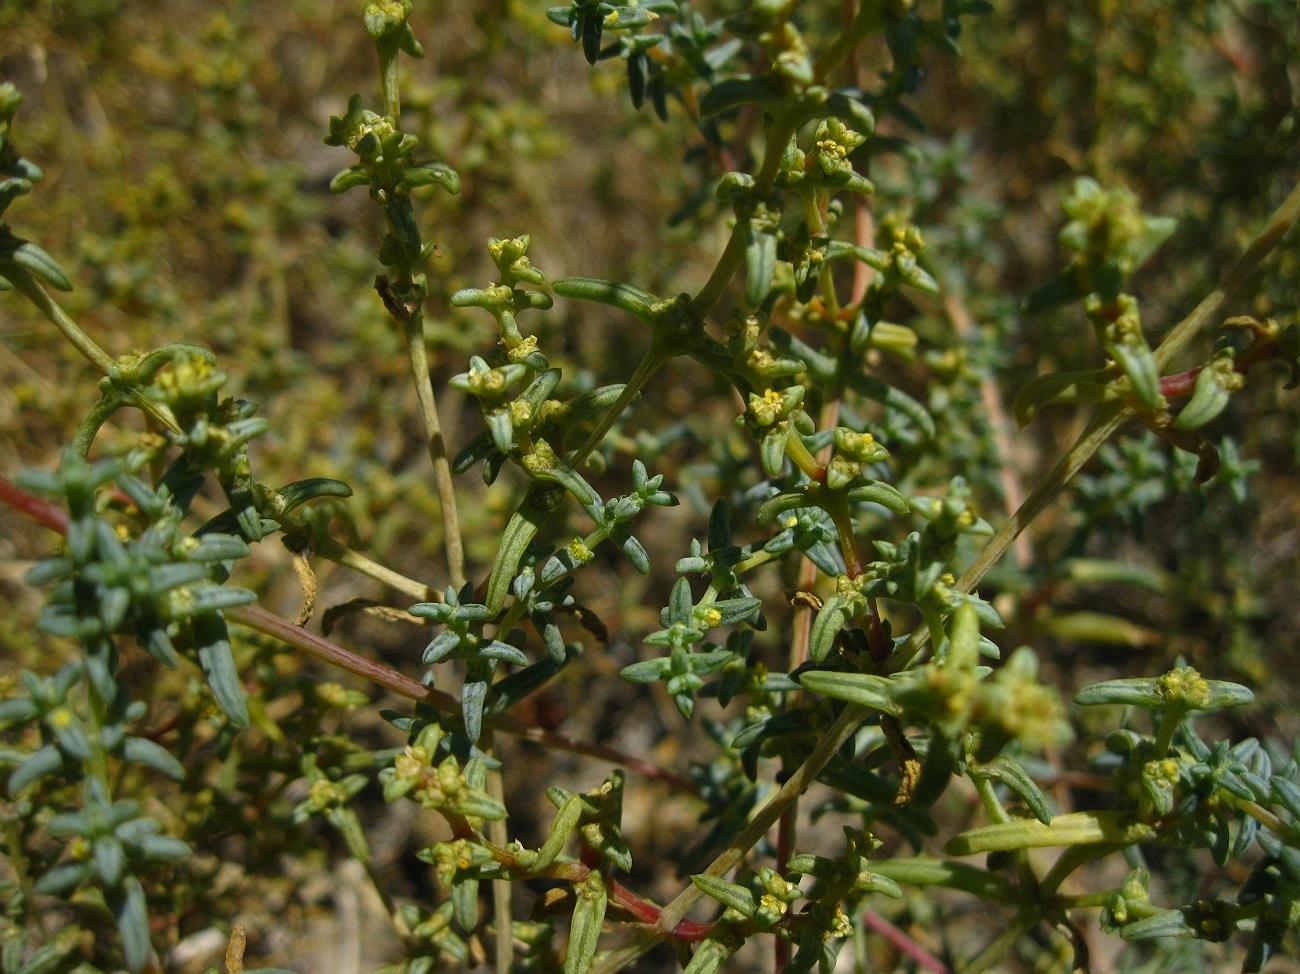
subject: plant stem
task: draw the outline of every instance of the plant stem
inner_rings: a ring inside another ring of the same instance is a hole
[[[691,302],[691,314],[697,321],[702,320],[718,301],[744,260],[745,245],[742,225],[738,222],[734,227],[722,254],[705,284]],[[776,116],[769,131],[763,160],[751,192],[756,199],[766,196],[774,184],[786,146],[798,128],[798,115],[792,108]]]
[[[223,614],[231,621],[280,640],[322,661],[354,673],[407,699],[426,704],[452,716],[461,714],[459,702],[450,695],[429,687],[383,664],[367,659],[255,606],[226,609]],[[547,730],[516,716],[507,713],[486,717],[485,726],[529,740],[548,748],[604,760],[647,778],[664,782],[679,790],[695,792],[695,784],[680,774],[609,746],[581,741],[560,733]]]
[[[986,813],[993,822],[999,824],[1011,821],[1011,817],[1006,811],[996,794],[992,779],[985,775],[977,775],[972,778],[977,793]]]
[[[833,43],[816,59],[813,68],[818,83],[823,83],[839,63],[850,56],[863,37],[880,23],[880,4],[873,0],[862,0],[856,16]]]
[[[48,293],[40,283],[24,268],[16,266],[6,271],[6,278],[36,306],[49,321],[53,323],[79,352],[102,372],[108,374],[114,366],[114,360],[88,335],[74,321]]]
[[[1250,276],[1277,245],[1300,217],[1300,182],[1298,182],[1244,251],[1224,274],[1218,287],[1203,299],[1190,314],[1172,329],[1154,352],[1157,367],[1163,370],[1208,325],[1216,318],[1223,305],[1232,298]]]
[[[76,323],[25,268],[16,267],[6,271],[6,275],[15,288],[35,304],[42,313],[86,359],[107,376],[116,366],[115,360]],[[173,432],[180,432],[176,421],[165,408],[142,397],[133,397],[130,402]]]
[[[445,552],[450,583],[459,590],[465,583],[465,564],[462,538],[447,448],[438,414],[436,397],[431,383],[423,329],[424,279],[417,276],[419,270],[413,257],[394,267],[396,288],[411,296],[409,300],[397,300],[392,288],[384,277],[376,280],[376,287],[390,313],[402,326],[422,420],[426,433],[426,445],[433,467],[443,526]],[[377,40],[385,113],[400,130],[399,48],[395,34],[389,34]]]
[[[999,461],[999,483],[1007,513],[1012,514],[1023,504],[1024,492],[1013,460],[1014,452],[1011,434],[1012,428],[1003,405],[1002,397],[992,373],[984,372],[979,383],[979,392],[988,420],[993,442]],[[970,339],[976,327],[974,319],[956,291],[947,289],[942,303],[945,313],[959,337]],[[1022,570],[1033,564],[1034,556],[1028,536],[1021,533],[1013,542],[1013,554],[1018,565]]]
[[[377,40],[377,45],[381,69],[381,80],[385,114],[389,117],[400,127],[399,47],[391,35]]]
[[[873,910],[865,910],[862,919],[862,924],[884,938],[909,959],[916,963],[918,967],[934,974],[950,974],[949,968],[937,957],[927,950],[907,933]]]
[[[750,848],[762,838],[783,813],[811,784],[817,775],[842,744],[852,736],[870,711],[858,705],[849,705],[821,737],[809,758],[791,775],[780,789],[759,811],[735,840],[703,871],[708,876],[721,877],[737,865]],[[692,884],[666,905],[658,927],[669,931],[704,894]]]
[[[496,974],[510,974],[513,957],[512,883],[510,879],[494,879],[492,883],[493,906],[495,925],[494,945],[495,949],[494,961]],[[487,838],[498,847],[505,847],[509,841],[506,819],[491,819],[486,822]],[[486,792],[504,808],[505,802],[503,779],[500,768],[487,771]],[[486,753],[495,757],[496,750],[493,732],[489,729],[483,733],[483,748]]]
[[[1017,913],[1005,929],[967,964],[961,968],[959,974],[981,974],[1002,959],[1012,948],[1016,942],[1041,919],[1030,910],[1026,909]]]
[[[423,331],[423,317],[418,309],[403,318],[402,323],[422,420],[426,431],[426,444],[434,469],[435,488],[438,494],[443,526],[445,551],[450,583],[458,589],[465,584],[465,564],[460,525],[448,453],[438,414],[436,399],[430,377]]]
[[[376,580],[418,601],[439,601],[442,595],[426,584],[410,578],[327,536],[317,534],[312,539],[316,554]]]
[[[649,380],[669,358],[653,344],[640,361],[617,399],[584,441],[567,462],[576,469],[601,442],[610,429]]]

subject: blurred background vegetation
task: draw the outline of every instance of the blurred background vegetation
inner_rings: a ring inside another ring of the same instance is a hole
[[[0,0],[0,75],[25,93],[18,138],[48,178],[11,212],[15,231],[40,240],[75,280],[66,307],[113,355],[181,339],[212,347],[239,395],[259,403],[273,430],[253,446],[260,478],[271,484],[322,475],[350,482],[356,497],[332,510],[338,535],[411,576],[443,586],[438,513],[401,340],[372,289],[380,218],[363,194],[332,197],[327,185],[348,154],[322,144],[327,120],[354,91],[376,91],[374,54],[352,1]],[[1078,410],[1050,409],[1020,432],[1004,405],[1034,374],[1095,364],[1098,353],[1078,307],[1028,320],[1015,312],[1025,293],[1059,266],[1060,199],[1081,173],[1133,190],[1146,212],[1177,218],[1178,231],[1135,280],[1149,334],[1159,336],[1192,308],[1300,174],[1300,18],[1293,0],[1000,0],[960,36],[961,58],[938,58],[910,106],[916,117],[887,117],[872,144],[873,221],[905,217],[923,228],[942,297],[895,310],[921,337],[917,362],[889,375],[939,415],[947,448],[914,470],[914,489],[968,477],[995,525],[1083,426]],[[687,103],[670,102],[667,122],[631,109],[617,62],[589,69],[539,1],[514,0],[417,4],[414,22],[427,54],[407,72],[405,126],[462,174],[458,197],[426,193],[424,236],[437,242],[428,327],[438,388],[496,338],[487,315],[449,308],[450,293],[494,279],[485,239],[531,233],[531,257],[551,278],[591,273],[669,294],[698,287],[726,239],[711,184],[721,170]],[[1256,380],[1207,431],[1222,447],[1225,470],[1203,488],[1192,485],[1192,460],[1132,430],[1111,445],[981,590],[1010,622],[1002,646],[1032,643],[1065,693],[1101,678],[1159,673],[1180,655],[1207,674],[1252,685],[1262,704],[1233,717],[1233,732],[1294,739],[1300,560],[1300,427],[1295,394]],[[172,943],[175,968],[196,971],[219,958],[229,920],[247,923],[252,957],[304,970],[355,971],[386,958],[378,907],[327,829],[290,825],[304,735],[345,755],[398,741],[363,693],[321,692],[318,683],[338,677],[247,636],[236,650],[267,688],[267,719],[235,745],[215,740],[195,753],[212,764],[211,787],[173,808],[223,851],[185,865],[168,893],[178,904],[155,941]],[[611,679],[654,625],[672,578],[635,576],[612,558],[578,593],[611,630],[608,648],[595,647],[534,705],[533,718],[677,766],[706,753],[664,697]],[[707,498],[734,488],[750,452],[712,378],[689,363],[662,373],[613,439],[617,453],[640,455],[692,504],[654,516],[644,537],[656,566],[668,567],[705,528]],[[49,464],[96,395],[93,370],[19,299],[0,301],[0,474]],[[530,323],[573,387],[627,377],[647,339],[622,318],[563,303]],[[4,513],[0,535],[0,680],[46,663],[51,643],[32,629],[40,598],[20,578],[51,543],[41,530]],[[627,822],[645,895],[669,894],[699,808],[641,784],[629,789]],[[536,781],[587,788],[604,772],[581,760],[505,743],[512,832],[535,830],[546,806]],[[398,893],[435,899],[431,878],[409,851],[429,842],[427,822],[364,793],[378,863]],[[481,581],[521,486],[507,477],[487,489],[473,471],[459,478],[472,577]],[[1231,311],[1294,321],[1300,280],[1300,244],[1294,234]],[[416,627],[350,615],[332,637],[414,674],[425,639]],[[251,561],[262,605],[293,618],[303,598],[286,550],[264,543]],[[962,928],[940,902],[910,898],[892,918],[937,949]],[[403,597],[323,562],[318,611],[360,596],[403,607]],[[453,451],[482,427],[476,407],[451,390],[440,403]],[[201,690],[184,672],[141,676],[183,706]],[[1097,780],[1059,775],[1056,800],[1077,804]],[[864,46],[856,68],[871,75],[889,66],[887,51]],[[1096,743],[1083,734],[1059,766],[1082,768]],[[261,807],[230,804],[236,785],[260,781]],[[779,624],[758,642],[780,669]],[[726,0],[696,6],[713,17],[745,6]],[[1130,946],[1128,966],[1169,961]],[[840,13],[831,2],[806,13],[811,24]],[[106,450],[139,430],[108,428]],[[765,595],[794,587],[794,578],[769,578]]]

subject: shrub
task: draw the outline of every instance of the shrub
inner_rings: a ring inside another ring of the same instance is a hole
[[[47,593],[35,637],[13,626],[13,670],[0,705],[5,974],[210,965],[214,928],[232,974],[243,970],[247,923],[259,954],[297,966],[275,930],[295,925],[313,875],[377,896],[384,923],[365,959],[406,974],[492,963],[497,970],[617,971],[649,953],[695,974],[732,965],[830,971],[846,943],[855,969],[1087,968],[1098,925],[1153,970],[1231,958],[1251,972],[1287,948],[1300,911],[1300,773],[1293,742],[1248,713],[1281,713],[1287,674],[1253,620],[1295,618],[1286,591],[1241,552],[1294,453],[1271,371],[1295,368],[1300,340],[1286,283],[1300,188],[1262,215],[1295,158],[1273,104],[1241,94],[1300,44],[1278,5],[1195,11],[1175,25],[1161,3],[1124,12],[996,11],[977,0],[723,4],[577,1],[545,12],[490,4],[423,22],[408,0],[366,3],[362,26],[379,58],[379,97],[342,99],[323,136],[337,174],[326,177],[259,159],[252,140],[278,112],[302,118],[311,108],[268,94],[267,59],[309,63],[301,39],[362,36],[321,11],[269,14],[261,42],[224,10],[205,23],[200,46],[139,10],[52,4],[46,15],[111,64],[114,38],[135,37],[129,56],[198,98],[169,106],[202,141],[189,166],[115,187],[121,242],[73,214],[99,204],[84,181],[37,212],[46,230],[81,229],[89,296],[54,300],[74,282],[47,250],[0,223],[0,277],[101,373],[98,400],[28,379],[50,461],[0,484],[0,499],[63,538],[25,577]],[[483,59],[560,64],[572,87],[577,50],[597,69],[598,92],[564,91],[580,121],[570,133],[524,90],[505,93]],[[567,137],[584,168],[591,113],[610,113],[616,76],[633,110],[608,126],[638,145],[583,186],[546,158]],[[43,178],[12,137],[20,91],[0,86],[0,217]],[[1042,161],[1052,125],[1025,112],[1017,77],[1084,131],[1059,144],[1075,172]],[[111,355],[95,335],[124,315],[140,317],[156,349]],[[927,73],[957,119],[987,141],[925,134]],[[205,259],[163,249],[189,214],[215,238]],[[375,266],[344,226],[379,225],[373,294],[345,297]],[[428,29],[453,68],[440,92],[417,60]],[[483,212],[503,225],[485,246],[491,269],[464,270]],[[976,191],[1001,150],[1022,194]],[[584,254],[561,241],[588,222],[621,241]],[[1218,185],[1202,192],[1177,156],[1197,145]],[[284,241],[328,223],[319,265]],[[1062,63],[1043,62],[1032,45],[1065,34],[1074,46]],[[1236,74],[1192,57],[1209,40],[1228,47]],[[550,280],[548,242],[587,273]],[[337,307],[289,297],[334,277]],[[1025,448],[1043,452],[1038,486],[1022,493]],[[482,48],[449,50],[470,24]],[[1123,47],[1149,57],[1145,80]],[[1051,218],[1032,211],[1060,189]],[[548,209],[549,184],[573,188]]]

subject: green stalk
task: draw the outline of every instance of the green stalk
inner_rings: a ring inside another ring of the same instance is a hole
[[[77,324],[49,295],[38,281],[25,268],[15,265],[6,270],[6,278],[39,309],[48,320],[53,323],[84,357],[107,375],[115,365],[114,360],[91,338]]]
[[[652,343],[651,347],[644,355],[619,396],[581,445],[568,459],[568,464],[576,469],[601,442],[609,430],[657,371],[670,358]]]
[[[512,884],[511,879],[494,879],[492,883],[493,908],[495,921],[494,960],[496,974],[509,974],[513,963]],[[486,831],[489,841],[499,848],[505,848],[509,841],[507,822],[503,818],[486,821]],[[500,767],[487,771],[486,790],[489,796],[505,807],[504,783]],[[495,758],[496,749],[492,731],[488,728],[483,735],[483,750]]]
[[[724,250],[707,281],[691,302],[691,314],[697,321],[702,320],[717,302],[744,261],[745,247],[742,229],[739,222],[733,229]],[[764,157],[752,191],[755,198],[762,198],[770,191],[775,181],[784,151],[790,139],[798,129],[798,112],[788,109],[776,117],[768,134]]]
[[[410,307],[401,307],[399,302],[390,302],[386,295],[384,302],[390,313],[402,326],[422,421],[426,432],[426,445],[434,470],[434,483],[438,496],[444,535],[444,545],[450,583],[459,590],[465,583],[465,563],[462,537],[448,452],[438,413],[436,397],[431,383],[424,335],[422,310],[425,297],[424,283],[416,284],[417,268],[408,260],[395,267],[395,287],[419,294]],[[396,37],[389,35],[377,41],[380,63],[384,108],[394,125],[400,127],[399,52]]]
[[[418,601],[437,601],[441,599],[441,594],[426,584],[410,578],[327,536],[312,536],[315,553],[322,557],[381,582],[389,587]]]
[[[984,808],[985,812],[992,821],[999,824],[1011,821],[1011,816],[1007,812],[998,798],[991,778],[983,775],[979,775],[972,778],[978,796]]]
[[[54,324],[78,352],[107,376],[116,366],[115,360],[76,323],[25,268],[16,266],[6,271],[6,278],[36,306],[49,321]],[[141,397],[135,397],[131,402],[173,432],[179,433],[179,426],[166,408]]]
[[[966,965],[961,968],[959,974],[982,974],[1005,957],[1020,938],[1039,922],[1040,918],[1027,909],[1019,912],[1002,932],[982,950]]]
[[[465,563],[462,537],[448,452],[438,414],[436,398],[429,375],[429,368],[424,341],[422,316],[418,310],[401,322],[403,329],[421,416],[426,433],[426,447],[433,465],[435,486],[438,495],[443,527],[445,551],[450,583],[458,589],[465,584]]]

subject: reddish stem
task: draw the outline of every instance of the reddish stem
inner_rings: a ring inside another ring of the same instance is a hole
[[[614,879],[608,879],[610,897],[613,901],[633,915],[639,922],[649,925],[655,925],[661,916],[662,908],[642,898]],[[674,939],[683,942],[697,942],[706,938],[712,930],[713,924],[686,920],[682,920],[674,928],[671,935]]]
[[[914,940],[905,932],[873,910],[867,910],[863,915],[863,924],[883,937],[907,957],[915,962],[922,968],[935,974],[950,974],[949,968],[939,959]]]
[[[1161,377],[1159,381],[1159,393],[1166,398],[1179,398],[1190,395],[1193,391],[1196,379],[1203,367],[1197,367],[1188,371]]]
[[[51,530],[65,535],[68,527],[68,518],[66,512],[60,507],[50,502],[36,497],[5,478],[0,477],[0,501],[11,508],[32,518]]]

